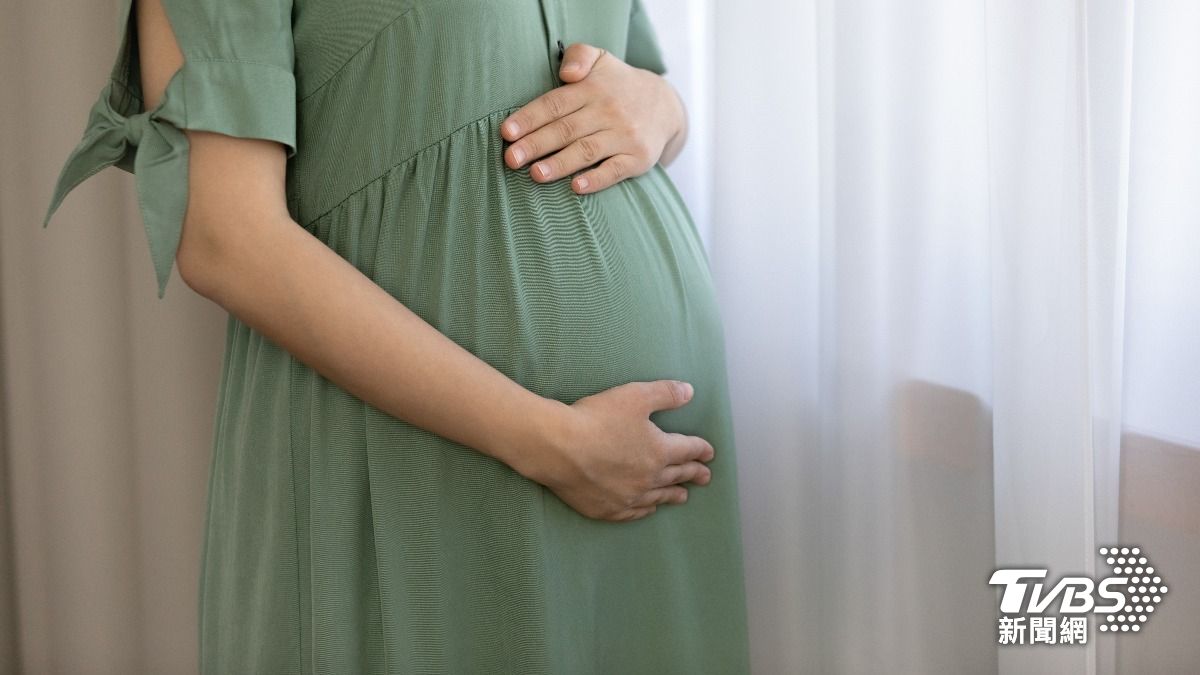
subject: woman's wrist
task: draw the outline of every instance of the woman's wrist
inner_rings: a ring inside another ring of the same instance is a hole
[[[686,106],[677,89],[662,77],[663,84],[669,91],[673,114],[673,132],[666,143],[660,156],[659,163],[666,166],[677,157],[686,141],[688,129],[688,123]]]
[[[528,403],[524,405],[520,413],[508,421],[511,427],[506,440],[499,442],[495,456],[526,478],[545,485],[552,482],[556,469],[570,444],[574,419],[573,409],[564,402],[530,393]]]

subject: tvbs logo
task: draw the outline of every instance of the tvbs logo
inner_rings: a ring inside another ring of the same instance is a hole
[[[1101,547],[1098,554],[1114,573],[1097,581],[1085,576],[1064,576],[1051,586],[1044,582],[1049,571],[1040,568],[1018,569],[998,569],[992,574],[989,584],[1003,587],[999,611],[1006,615],[1030,614],[1039,615],[1055,610],[1061,615],[1085,615],[1089,613],[1106,616],[1099,626],[1100,631],[1123,632],[1138,632],[1168,591],[1163,579],[1138,547]]]

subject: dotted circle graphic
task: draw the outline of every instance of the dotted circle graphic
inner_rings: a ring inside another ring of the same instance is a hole
[[[1122,610],[1108,614],[1105,621],[1099,624],[1099,630],[1106,632],[1138,632],[1161,601],[1168,590],[1161,576],[1154,576],[1155,569],[1139,547],[1100,547],[1098,552],[1103,561],[1112,568],[1114,575],[1127,577],[1125,589],[1125,604]],[[1110,589],[1118,590],[1121,586],[1109,585]]]

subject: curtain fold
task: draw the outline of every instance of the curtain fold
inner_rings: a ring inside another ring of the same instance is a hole
[[[1135,53],[1167,55],[1153,34],[1136,34],[1133,0],[1057,0],[1053,2],[825,0],[762,0],[754,8],[715,4],[712,251],[725,319],[737,421],[755,673],[1115,673],[1117,669],[1118,638],[1091,630],[1084,647],[999,646],[997,590],[986,583],[1000,567],[1047,567],[1052,581],[1067,574],[1105,576],[1096,548],[1118,543],[1124,422],[1129,223]],[[1188,641],[1176,640],[1149,667],[1200,660]],[[1188,373],[1198,359],[1195,347],[1168,356]],[[750,44],[779,44],[777,56],[766,61]],[[1195,612],[1164,606],[1180,622]],[[1185,490],[1168,497],[1181,507]],[[1146,3],[1161,14],[1170,4]],[[1150,625],[1163,636],[1173,627]]]
[[[735,410],[754,674],[778,673],[1191,673],[1200,662],[1200,409],[1200,64],[1200,4],[1160,0],[756,0],[752,2],[645,0],[693,122],[688,147],[671,169],[707,241],[722,305]],[[0,70],[9,86],[0,141],[0,672],[57,673],[192,672],[195,648],[195,588],[224,312],[192,293],[160,301],[139,281],[149,274],[132,181],[101,177],[62,211],[62,228],[42,231],[37,222],[75,116],[107,74],[93,56],[116,48],[106,27],[118,3],[72,6],[57,2],[13,5],[0,26]],[[1094,549],[1115,542],[1145,547],[1173,588],[1139,636],[1097,635],[1083,648],[997,645],[998,594],[986,582],[996,567],[1046,565],[1052,574],[1102,574]]]

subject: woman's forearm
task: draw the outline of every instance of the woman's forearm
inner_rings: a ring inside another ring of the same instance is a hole
[[[187,269],[186,283],[334,383],[368,403],[405,421],[489,455],[520,471],[536,462],[535,455],[562,439],[565,404],[530,392],[438,331],[290,218],[268,218],[245,227],[226,228],[219,244],[189,247],[190,259],[180,261],[181,274]]]

